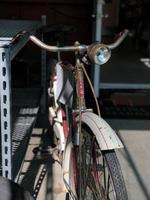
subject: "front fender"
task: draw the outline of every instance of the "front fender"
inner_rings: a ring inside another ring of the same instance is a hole
[[[122,148],[123,146],[123,145],[119,138],[116,134],[115,132],[109,125],[106,121],[97,115],[93,113],[89,112],[86,112],[82,114],[82,122],[84,122],[91,130],[95,135],[98,142],[101,150],[109,150],[118,148]]]

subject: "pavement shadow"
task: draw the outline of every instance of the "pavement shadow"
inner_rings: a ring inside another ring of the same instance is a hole
[[[40,191],[40,189],[44,181],[45,176],[48,176],[51,181],[47,181],[46,191],[50,191],[49,197],[51,194],[51,197],[48,199],[52,199],[52,187],[53,186],[49,184],[52,183],[53,176],[52,173],[52,165],[54,161],[54,160],[48,151],[48,148],[50,144],[51,143],[47,141],[51,140],[47,137],[49,137],[48,132],[49,131],[48,129],[46,133],[43,129],[43,134],[39,136],[38,134],[32,135],[32,137],[41,137],[41,141],[40,144],[35,146],[33,144],[33,149],[29,151],[32,151],[34,156],[33,157],[31,160],[26,159],[24,160],[24,164],[27,164],[28,166],[27,170],[24,172],[20,174],[24,176],[20,182],[20,185],[32,194],[33,198],[36,199]],[[47,195],[45,194],[42,199],[47,199]]]
[[[140,187],[140,189],[142,193],[145,200],[149,200],[150,198],[150,194],[148,188],[148,187],[145,183],[141,175],[142,175],[143,172],[140,172],[136,165],[135,164],[135,163],[132,156],[129,151],[122,137],[119,135],[120,138],[124,146],[124,147],[123,151],[119,151],[120,154],[121,152],[121,155],[129,164],[133,174],[134,174],[137,180]],[[137,187],[135,186],[134,186],[135,188]]]

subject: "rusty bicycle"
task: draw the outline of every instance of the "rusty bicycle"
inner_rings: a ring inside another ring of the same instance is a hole
[[[86,71],[86,66],[90,63],[94,63],[101,65],[107,62],[110,58],[112,49],[116,48],[124,39],[128,34],[128,30],[124,30],[120,35],[120,36],[114,43],[107,45],[97,42],[90,45],[83,45],[77,42],[72,46],[63,46],[65,47],[51,46],[44,43],[33,35],[29,36],[30,40],[38,46],[50,52],[74,52],[74,56],[75,64],[62,61],[57,62],[51,69],[49,90],[48,91],[50,103],[49,104],[49,121],[53,128],[55,140],[55,145],[54,150],[57,150],[58,156],[59,156],[62,170],[64,185],[63,190],[66,191],[66,199],[73,200],[98,200],[102,199],[109,200],[128,200],[127,193],[120,165],[115,152],[115,149],[122,148],[123,145],[115,132],[100,115],[100,109],[93,89],[92,84]],[[98,114],[94,114],[93,109],[86,106],[86,97],[85,99],[86,92],[84,82],[84,78],[86,78],[92,91],[93,97],[88,97],[95,99]]]

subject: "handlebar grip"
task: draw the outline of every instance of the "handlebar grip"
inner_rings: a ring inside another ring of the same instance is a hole
[[[119,37],[114,43],[107,45],[109,49],[114,49],[119,46],[122,42],[127,36],[129,34],[129,30],[127,29],[124,30],[124,31],[119,34],[120,35],[122,36],[119,36]]]

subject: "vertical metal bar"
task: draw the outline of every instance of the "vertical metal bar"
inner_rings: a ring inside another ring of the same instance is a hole
[[[96,3],[96,18],[95,33],[95,41],[101,41],[102,31],[102,23],[103,11],[103,7],[104,1],[102,0],[97,0]],[[93,77],[94,75],[93,82],[94,88],[96,96],[98,97],[99,95],[99,91],[100,75],[100,67],[99,65],[95,65],[94,68],[94,72]]]
[[[46,113],[47,103],[47,76],[46,61],[46,50],[42,49],[41,52],[41,85],[43,90],[42,92],[41,107],[41,113],[44,114]],[[46,16],[44,15],[42,15],[42,25],[46,25]],[[42,40],[44,40],[43,35],[42,33]]]
[[[2,161],[2,176],[6,177],[7,178],[12,179],[12,149],[11,130],[11,121],[10,96],[11,91],[10,90],[11,71],[10,56],[10,49],[8,48],[0,48],[0,99],[1,127],[1,141]]]

